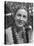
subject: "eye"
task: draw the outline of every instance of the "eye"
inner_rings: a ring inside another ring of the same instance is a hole
[[[26,15],[23,15],[24,18],[26,18]]]
[[[21,16],[21,14],[18,14],[18,16]]]

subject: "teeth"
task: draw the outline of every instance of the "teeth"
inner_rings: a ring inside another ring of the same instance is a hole
[[[21,24],[23,23],[18,23]]]

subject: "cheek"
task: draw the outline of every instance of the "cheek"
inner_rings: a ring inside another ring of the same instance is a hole
[[[23,18],[24,21],[27,22],[27,18]]]
[[[15,19],[16,20],[20,19],[20,17],[16,16]]]
[[[25,22],[27,22],[27,18],[26,17]]]

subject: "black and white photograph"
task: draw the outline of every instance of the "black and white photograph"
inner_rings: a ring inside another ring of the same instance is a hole
[[[33,30],[33,3],[23,2],[18,2],[8,1],[4,1],[4,44],[7,45],[17,44],[21,44],[32,43],[32,42],[33,36],[32,38]]]

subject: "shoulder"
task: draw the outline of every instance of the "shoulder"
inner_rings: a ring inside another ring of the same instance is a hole
[[[9,34],[11,30],[12,33],[12,27],[10,27],[5,30],[7,35],[8,32]]]
[[[12,27],[10,27],[6,29],[6,40],[7,42],[5,43],[12,44],[13,44],[13,38],[12,31]]]

